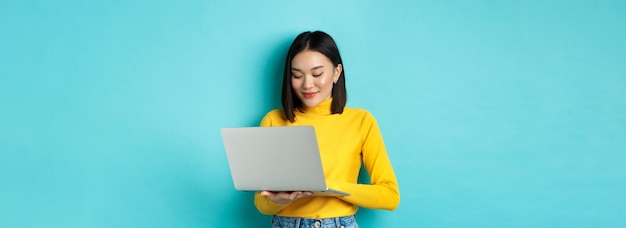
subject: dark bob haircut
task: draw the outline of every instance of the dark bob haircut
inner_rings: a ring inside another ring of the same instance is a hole
[[[343,64],[337,45],[331,36],[324,32],[320,31],[304,32],[298,35],[294,40],[291,45],[286,58],[282,88],[282,100],[283,110],[285,118],[291,122],[295,122],[295,109],[302,108],[302,102],[293,91],[291,83],[292,77],[292,66],[291,62],[296,55],[301,52],[307,50],[315,51],[320,53],[327,57],[333,64],[336,68],[339,64]],[[333,99],[331,105],[331,114],[342,114],[347,100],[347,93],[345,83],[345,67],[344,67],[337,82],[333,86],[331,94]]]

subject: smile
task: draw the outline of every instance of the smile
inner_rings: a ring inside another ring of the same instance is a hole
[[[315,97],[317,93],[318,92],[309,92],[307,93],[303,93],[303,96],[306,98],[310,98],[308,99]]]

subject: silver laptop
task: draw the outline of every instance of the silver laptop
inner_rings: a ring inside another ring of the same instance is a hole
[[[221,129],[222,137],[235,189],[246,191],[312,191],[314,195],[335,196],[348,196],[348,193],[327,188],[314,128],[310,126],[286,126],[284,127],[261,127],[227,128]]]

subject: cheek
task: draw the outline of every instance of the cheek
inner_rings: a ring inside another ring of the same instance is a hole
[[[332,87],[332,78],[330,77],[323,77],[325,78],[320,78],[318,81],[318,86],[321,87],[325,88],[330,87],[328,88]]]
[[[294,91],[298,91],[300,87],[300,85],[298,81],[297,80],[293,80],[292,78],[291,83],[292,88]]]

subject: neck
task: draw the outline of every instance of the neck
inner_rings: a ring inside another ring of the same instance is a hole
[[[324,115],[329,115],[331,114],[331,110],[332,98],[330,98],[320,103],[316,106],[312,107],[303,106],[300,111],[303,113],[307,114]]]

